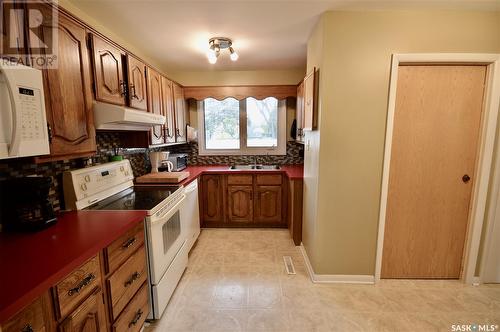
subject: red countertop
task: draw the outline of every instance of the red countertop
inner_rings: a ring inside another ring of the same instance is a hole
[[[278,170],[230,170],[228,165],[219,165],[215,166],[209,165],[203,166],[189,166],[182,171],[186,171],[190,173],[189,177],[181,182],[179,183],[182,185],[186,185],[190,183],[201,175],[204,174],[233,174],[250,173],[267,174],[271,173],[276,174],[276,173],[281,174],[285,173],[288,178],[292,180],[303,179],[303,165],[284,165]]]
[[[0,323],[9,318],[60,281],[67,275],[107,246],[146,217],[146,211],[73,211],[59,214],[57,224],[42,231],[34,233],[0,233]]]

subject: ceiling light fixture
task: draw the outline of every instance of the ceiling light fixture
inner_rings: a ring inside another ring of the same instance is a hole
[[[214,37],[209,40],[209,49],[207,52],[207,56],[209,63],[214,64],[216,63],[221,50],[228,49],[230,53],[230,60],[234,61],[238,60],[239,56],[232,47],[232,40],[228,38],[222,37]]]

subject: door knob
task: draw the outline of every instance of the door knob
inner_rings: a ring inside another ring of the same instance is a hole
[[[471,178],[470,177],[470,176],[466,174],[462,177],[462,181],[465,183],[469,182]]]

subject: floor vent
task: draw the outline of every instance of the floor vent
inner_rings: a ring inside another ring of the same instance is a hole
[[[291,275],[295,275],[296,274],[295,270],[291,256],[283,256],[283,258],[286,270],[287,270],[287,274]]]

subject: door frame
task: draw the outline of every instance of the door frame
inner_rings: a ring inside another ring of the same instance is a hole
[[[487,200],[496,134],[500,99],[500,54],[448,53],[416,53],[412,54],[393,54],[391,67],[389,92],[382,180],[376,257],[375,274],[375,282],[379,281],[381,273],[388,192],[390,167],[396,98],[399,64],[437,64],[470,65],[482,64],[487,66],[487,73],[483,114],[481,122],[481,135],[479,145],[479,153],[475,173],[476,179],[472,193],[472,201],[464,249],[462,268],[460,279],[469,284],[473,284],[476,266],[478,258],[481,235]]]

